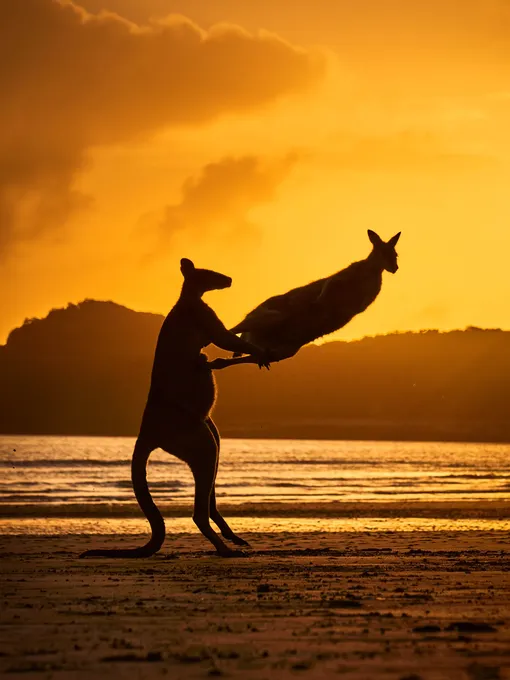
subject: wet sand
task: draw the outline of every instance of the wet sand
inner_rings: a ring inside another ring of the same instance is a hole
[[[169,535],[161,553],[145,560],[77,559],[81,551],[89,548],[139,545],[145,537],[132,535],[4,536],[0,537],[1,562],[0,673],[6,677],[43,678],[175,678],[240,677],[260,680],[292,677],[419,680],[510,680],[510,535],[504,531],[379,532],[245,534],[252,546],[248,557],[226,560],[216,557],[198,534]]]

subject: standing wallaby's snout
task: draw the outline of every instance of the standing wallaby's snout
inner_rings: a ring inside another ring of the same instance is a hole
[[[229,288],[232,284],[232,278],[217,272],[210,270],[196,268],[193,262],[186,258],[181,259],[181,272],[184,276],[185,282],[189,288],[193,287],[198,292],[202,294],[211,290],[219,290]]]

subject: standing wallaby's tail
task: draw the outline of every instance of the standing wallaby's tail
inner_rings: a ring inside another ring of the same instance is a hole
[[[146,470],[148,459],[152,450],[139,440],[137,440],[133,454],[131,469],[132,482],[136,498],[140,507],[150,524],[152,532],[150,540],[143,546],[131,549],[91,550],[85,552],[79,557],[98,557],[131,558],[148,557],[159,551],[164,541],[165,535],[165,526],[163,518],[152,498],[147,483]]]

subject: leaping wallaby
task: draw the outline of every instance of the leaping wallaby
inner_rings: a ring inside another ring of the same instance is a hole
[[[149,492],[146,475],[147,462],[152,451],[158,447],[189,464],[195,480],[194,522],[202,533],[214,546],[221,556],[228,557],[243,554],[229,548],[211,527],[209,519],[213,520],[219,528],[223,537],[237,545],[247,545],[246,541],[234,534],[216,507],[215,482],[218,467],[220,440],[218,431],[210,415],[216,396],[215,380],[212,371],[213,364],[201,350],[211,343],[227,351],[249,353],[252,363],[268,367],[267,353],[229,331],[202,298],[206,291],[228,288],[232,282],[231,277],[209,270],[196,268],[190,259],[181,259],[181,268],[184,281],[179,299],[166,318],[160,331],[156,348],[149,393],[132,459],[132,482],[136,498],[151,527],[152,533],[150,540],[143,546],[131,549],[88,550],[80,557],[125,557],[130,558],[151,556],[161,548],[165,537],[165,526],[163,518]]]
[[[381,290],[383,270],[394,273],[398,270],[396,246],[400,236],[400,231],[386,243],[372,230],[368,230],[368,236],[373,247],[371,252],[366,259],[356,262],[331,276],[268,299],[253,310],[238,325],[231,329],[233,333],[240,333],[242,339],[270,350],[271,361],[276,362],[294,356],[301,347],[346,325],[353,317],[362,312],[375,300]],[[224,368],[236,364],[254,362],[252,357],[239,357],[237,350],[231,359],[217,359],[213,362],[214,368]]]

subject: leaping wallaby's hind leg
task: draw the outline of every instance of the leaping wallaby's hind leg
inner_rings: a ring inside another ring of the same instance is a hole
[[[193,474],[195,482],[195,496],[193,520],[200,531],[213,545],[220,556],[227,557],[243,556],[243,552],[233,550],[227,546],[211,527],[209,517],[210,499],[217,470],[218,448],[214,437],[208,426],[203,422],[199,422],[188,432],[182,433],[178,440],[173,442],[173,451],[178,457],[187,462]]]
[[[209,516],[218,527],[220,530],[223,537],[237,545],[249,546],[248,542],[234,533],[229,526],[218,510],[216,505],[215,484],[214,482],[210,497]],[[219,463],[220,445],[220,437],[218,429],[211,418],[208,418],[206,422],[210,429],[216,442],[218,453],[215,480]]]

